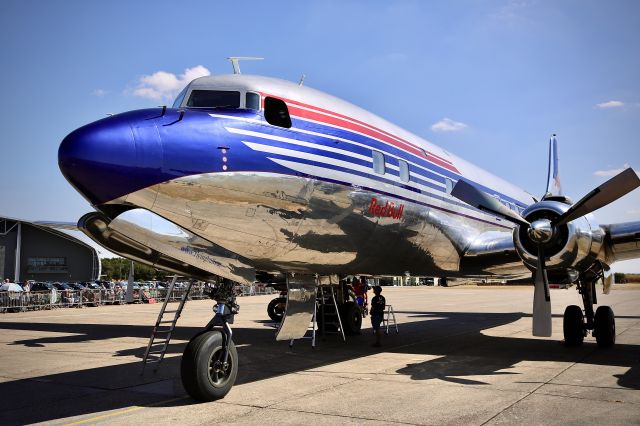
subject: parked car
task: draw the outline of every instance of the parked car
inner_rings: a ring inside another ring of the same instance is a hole
[[[81,301],[79,292],[77,291],[67,283],[59,282],[54,282],[53,285],[60,293],[61,297],[60,303],[61,302],[70,306],[77,304],[79,305]]]
[[[50,292],[56,288],[51,283],[45,282],[36,282],[31,285],[31,292],[42,292],[46,291]]]
[[[85,286],[85,288],[92,290],[103,290],[104,288],[103,286],[95,282],[83,282],[85,283],[81,283]]]
[[[30,297],[31,302],[39,306],[43,306],[51,304],[55,304],[58,300],[58,292],[56,288],[52,283],[46,282],[36,282],[31,285],[30,293],[29,297]]]
[[[86,287],[80,283],[75,283],[76,282],[72,283],[68,283],[68,284],[72,289],[80,291],[85,290],[86,290]]]

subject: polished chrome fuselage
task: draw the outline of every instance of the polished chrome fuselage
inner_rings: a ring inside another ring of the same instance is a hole
[[[494,229],[494,235],[500,233],[507,239],[511,238],[511,230],[438,209],[427,207],[366,190],[302,177],[250,172],[225,172],[186,177],[155,185],[124,197],[116,202],[132,204],[158,214],[184,229],[246,258],[258,269],[269,271],[286,271],[303,273],[332,274],[412,275],[423,276],[483,276],[497,274],[504,276],[518,276],[529,273],[516,258],[509,269],[502,264],[495,269],[490,267],[460,268],[461,258],[481,234]],[[402,218],[375,216],[369,212],[373,198],[383,205],[388,202],[403,207]]]
[[[495,275],[508,278],[529,275],[513,248],[513,226],[495,216],[466,205],[450,195],[451,187],[460,178],[479,186],[509,208],[521,211],[534,201],[529,194],[454,155],[363,110],[329,95],[279,80],[246,76],[222,76],[195,80],[190,87],[234,88],[244,93],[250,91],[286,100],[293,125],[286,129],[267,123],[263,111],[178,109],[144,110],[117,115],[76,130],[63,141],[59,153],[61,168],[71,183],[113,221],[126,209],[145,209],[181,227],[189,237],[153,245],[167,257],[179,250],[181,261],[190,263],[186,255],[196,253],[194,260],[201,268],[219,262],[208,271],[238,281],[237,274],[224,273],[236,268],[234,261],[258,270],[320,274],[350,274],[481,277]],[[184,247],[196,237],[211,243],[205,255]],[[375,171],[375,151],[384,155],[384,172]],[[410,179],[404,181],[400,172],[402,164],[409,168]],[[111,226],[125,228],[122,217]],[[202,261],[204,255],[216,258],[215,262]],[[150,236],[136,232],[149,243]],[[235,255],[225,264],[229,252]]]

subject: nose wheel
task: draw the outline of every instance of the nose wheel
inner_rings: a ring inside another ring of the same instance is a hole
[[[238,355],[234,344],[231,340],[226,351],[224,334],[220,330],[204,331],[190,340],[183,354],[181,365],[181,375],[183,385],[188,394],[197,400],[205,402],[222,398],[228,393],[235,382],[238,370]],[[225,352],[229,353],[225,361]]]
[[[215,315],[203,331],[192,338],[187,345],[183,354],[181,362],[181,372],[182,384],[189,395],[196,400],[204,402],[212,401],[223,398],[231,389],[235,382],[238,371],[238,352],[232,340],[233,333],[230,326],[239,310],[236,300],[235,288],[232,282],[226,280],[210,291],[210,296],[218,302],[214,307]]]

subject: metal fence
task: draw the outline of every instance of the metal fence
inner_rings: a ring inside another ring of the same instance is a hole
[[[277,293],[273,288],[268,286],[264,284],[257,283],[252,285],[236,285],[236,293],[240,296],[267,295]]]
[[[126,303],[126,289],[122,288],[94,290],[90,289],[80,290],[69,290],[12,292],[6,291],[0,292],[0,313],[75,307],[96,306]],[[168,295],[168,289],[162,288],[151,288],[147,289],[133,289],[133,303],[146,303],[161,302],[168,297],[170,302],[179,301],[183,296],[187,288],[174,288],[172,292]],[[235,286],[239,296],[274,294],[273,288],[260,284]],[[208,299],[208,287],[204,285],[193,285],[187,300]]]

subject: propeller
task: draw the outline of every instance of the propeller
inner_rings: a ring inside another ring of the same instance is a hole
[[[464,180],[459,180],[452,190],[451,195],[466,203],[479,209],[496,215],[519,226],[527,227],[527,235],[537,247],[537,261],[534,284],[533,323],[533,335],[547,337],[551,336],[551,309],[548,278],[545,262],[545,245],[553,240],[559,227],[605,206],[629,193],[640,185],[640,179],[632,169],[628,168],[593,190],[573,205],[563,214],[557,218],[552,220],[541,218],[530,223],[518,213],[508,209],[490,195]]]

